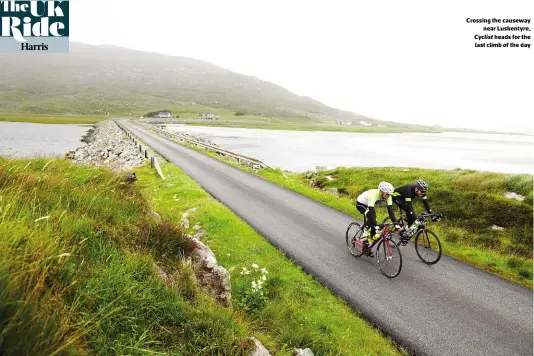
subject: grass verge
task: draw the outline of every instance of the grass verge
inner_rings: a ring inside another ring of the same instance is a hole
[[[292,355],[294,347],[310,347],[317,354],[373,354],[388,355],[401,353],[391,341],[372,328],[341,301],[291,262],[247,225],[204,191],[180,170],[169,164],[162,164],[167,180],[161,181],[154,171],[146,167],[136,170],[140,180],[133,184],[125,184],[120,176],[101,168],[78,167],[65,160],[8,160],[0,158],[0,353],[7,355],[34,354],[115,354],[244,355],[251,351],[247,337],[254,335],[264,343],[274,355]],[[232,287],[235,309],[218,306],[199,291],[191,277],[191,268],[185,257],[195,247],[183,237],[186,232],[178,224],[182,212],[193,207],[199,208],[189,218],[207,230],[206,240],[216,253],[220,264],[228,268],[232,276]],[[159,279],[155,263],[173,276],[173,283],[167,285]],[[261,282],[263,295],[251,290],[252,279]],[[251,272],[242,274],[244,266]],[[155,208],[161,217],[152,214]]]

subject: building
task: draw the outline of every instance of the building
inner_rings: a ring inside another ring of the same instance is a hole
[[[218,119],[218,116],[212,113],[204,113],[201,115],[201,119],[215,120]]]
[[[167,111],[163,111],[159,112],[159,113],[155,115],[155,117],[162,118],[169,118],[171,117],[171,113]]]

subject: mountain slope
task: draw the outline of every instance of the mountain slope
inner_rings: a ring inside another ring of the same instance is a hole
[[[77,115],[103,115],[108,112],[118,115],[137,116],[147,112],[165,109],[181,111],[185,108],[195,107],[195,113],[207,109],[224,109],[230,112],[243,112],[250,115],[270,116],[313,123],[318,122],[348,121],[361,126],[361,121],[394,129],[432,131],[443,130],[426,126],[371,119],[362,115],[330,107],[318,101],[305,96],[299,96],[280,86],[254,77],[236,73],[207,62],[195,59],[134,50],[115,46],[97,46],[73,42],[70,46],[70,54],[0,54],[0,113],[19,113]]]
[[[5,69],[0,72],[0,112],[17,112],[61,114],[102,114],[109,111],[135,114],[170,107],[196,104],[234,111],[242,111],[248,114],[300,118],[312,121],[343,120],[357,122],[363,120],[380,123],[357,114],[332,108],[310,98],[297,95],[277,85],[249,76],[238,74],[200,60],[139,51],[112,46],[95,46],[72,42],[70,54],[50,54],[0,55],[0,68]]]

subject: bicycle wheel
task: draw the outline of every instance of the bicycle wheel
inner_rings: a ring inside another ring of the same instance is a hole
[[[386,277],[391,278],[397,277],[402,268],[402,257],[399,246],[389,237],[388,237],[379,241],[376,251],[376,255],[378,264],[381,271]]]
[[[440,241],[436,235],[436,234],[429,230],[422,230],[417,233],[415,240],[415,246],[416,252],[418,256],[424,263],[429,265],[437,263],[440,259],[442,254],[442,249]]]
[[[361,225],[353,221],[348,227],[346,233],[346,237],[347,247],[349,251],[354,257],[358,257],[362,256],[364,252],[363,247],[363,242],[361,241],[361,237],[363,233],[363,229],[362,229]]]

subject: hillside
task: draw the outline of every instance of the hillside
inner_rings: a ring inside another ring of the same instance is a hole
[[[95,46],[72,42],[69,55],[55,54],[0,55],[0,73],[0,112],[15,113],[83,115],[100,115],[110,112],[136,116],[147,111],[197,105],[263,116],[283,117],[314,122],[341,120],[358,123],[362,120],[376,124],[384,123],[390,126],[417,126],[376,121],[357,114],[332,108],[310,98],[296,95],[280,86],[248,76],[232,72],[200,60],[139,51],[112,46]]]

